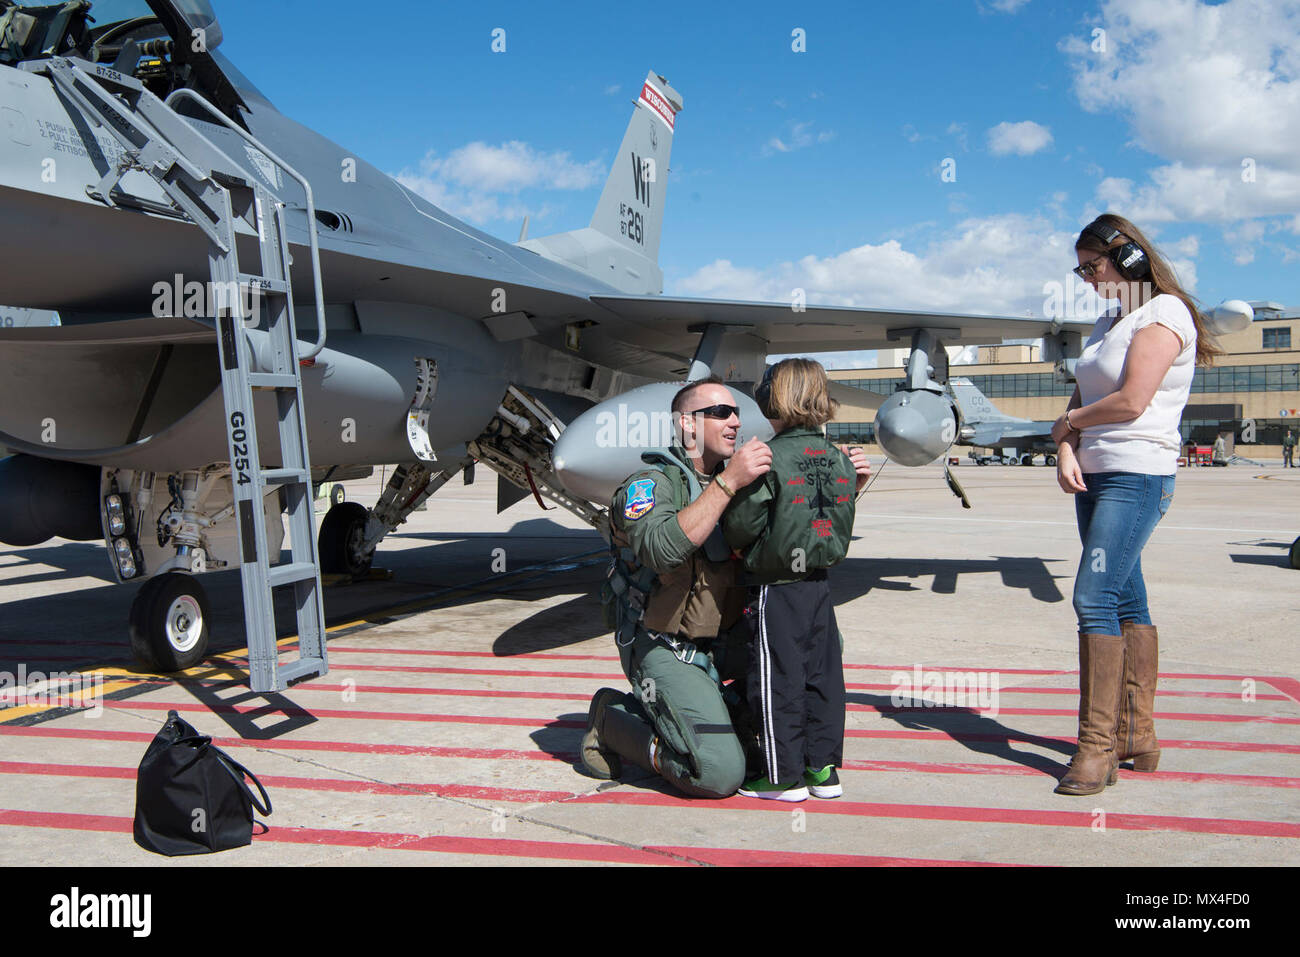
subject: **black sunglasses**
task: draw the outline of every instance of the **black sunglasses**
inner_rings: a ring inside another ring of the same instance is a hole
[[[734,415],[739,417],[739,407],[734,405],[719,404],[695,410],[685,414],[692,415],[702,415],[708,418],[721,420],[725,420]]]
[[[1082,279],[1088,279],[1093,277],[1099,269],[1101,264],[1109,257],[1103,254],[1072,269],[1073,273]]]

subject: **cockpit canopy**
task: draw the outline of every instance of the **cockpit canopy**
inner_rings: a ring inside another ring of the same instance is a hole
[[[182,86],[200,91],[237,122],[242,122],[239,109],[247,109],[249,99],[266,104],[266,98],[217,51],[223,39],[222,29],[209,0],[67,0],[59,3],[0,0],[0,63],[10,64],[53,56],[72,56],[110,65],[117,71],[136,77],[161,99]]]

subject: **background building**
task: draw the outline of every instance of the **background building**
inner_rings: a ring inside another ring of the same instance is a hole
[[[1300,310],[1266,302],[1251,302],[1256,318],[1247,329],[1218,340],[1225,353],[1211,367],[1195,369],[1190,398],[1180,426],[1184,440],[1210,445],[1220,430],[1233,434],[1237,454],[1256,459],[1281,459],[1281,440],[1287,426],[1300,435]],[[1002,345],[979,347],[976,363],[950,366],[950,375],[967,377],[1005,414],[1028,419],[1051,420],[1063,413],[1075,386],[1057,381],[1051,363],[1041,361],[1038,345]],[[882,362],[897,363],[889,368],[828,371],[836,382],[886,396],[904,379],[905,349],[879,353]],[[828,431],[835,441],[864,441],[874,453],[874,409],[841,398],[841,409]]]

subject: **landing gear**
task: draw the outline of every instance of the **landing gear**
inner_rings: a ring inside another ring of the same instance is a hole
[[[1033,455],[1030,453],[1025,453],[1020,458],[1020,466],[1032,466],[1033,462]]]
[[[199,663],[206,653],[209,637],[208,622],[211,618],[205,591],[193,576],[178,572],[169,572],[149,579],[137,594],[129,615],[129,629],[132,651],[139,664],[148,669],[164,672],[182,671]]]
[[[1045,456],[1045,465],[1049,467],[1055,467],[1057,463],[1056,455],[1049,454]]]
[[[363,550],[366,529],[369,516],[368,510],[357,502],[344,502],[330,507],[321,523],[318,538],[321,573],[358,577],[366,574],[370,569],[374,555],[374,549]]]

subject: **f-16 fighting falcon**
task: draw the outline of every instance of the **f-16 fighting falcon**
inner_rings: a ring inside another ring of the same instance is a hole
[[[205,654],[210,616],[200,576],[216,569],[241,569],[253,688],[265,691],[326,670],[320,572],[362,575],[383,538],[451,478],[481,463],[498,473],[500,509],[528,496],[552,500],[603,530],[610,494],[661,438],[653,426],[682,382],[717,373],[743,400],[744,439],[768,434],[749,396],[771,354],[911,346],[906,382],[878,411],[881,446],[904,465],[930,462],[957,438],[959,417],[946,391],[945,346],[1041,336],[1064,369],[1077,357],[1086,323],[664,297],[658,258],[673,137],[684,99],[663,76],[647,73],[589,227],[507,243],[451,217],[357,156],[284,115],[221,53],[222,29],[209,0],[76,0],[43,6],[0,0],[0,230],[6,238],[0,300],[17,308],[58,310],[61,325],[0,328],[0,445],[13,454],[0,463],[0,542],[26,547],[54,537],[103,541],[117,582],[147,580],[133,606],[128,629],[136,656],[153,669],[183,670]],[[341,502],[315,528],[311,494],[321,483],[364,477],[384,465],[397,467],[375,508]],[[298,661],[278,662],[271,589],[293,588],[301,647]],[[284,541],[287,516],[290,561],[276,564]]]

